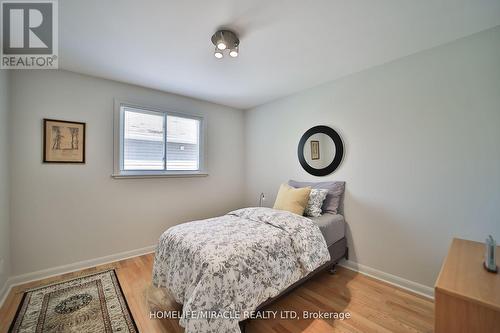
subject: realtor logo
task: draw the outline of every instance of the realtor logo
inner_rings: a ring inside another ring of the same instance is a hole
[[[58,30],[57,19],[57,0],[43,0],[39,1],[1,1],[2,37],[1,69],[54,69],[58,68],[58,43],[57,34]]]

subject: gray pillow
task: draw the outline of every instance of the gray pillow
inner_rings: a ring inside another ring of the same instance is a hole
[[[339,181],[317,182],[300,182],[292,180],[288,180],[288,185],[295,188],[300,188],[309,186],[313,189],[328,189],[329,191],[327,196],[323,203],[322,208],[323,213],[327,213],[336,214],[338,213],[340,202],[341,204],[341,199],[344,193],[345,186],[345,182]]]

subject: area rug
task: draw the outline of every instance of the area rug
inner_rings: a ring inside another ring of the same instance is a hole
[[[28,290],[24,294],[22,300],[9,332],[34,332],[38,333],[45,332],[84,332],[95,333],[106,332],[134,333],[138,331],[127,304],[114,269],[62,282]]]

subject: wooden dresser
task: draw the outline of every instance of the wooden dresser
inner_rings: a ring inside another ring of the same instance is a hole
[[[485,248],[483,243],[459,239],[453,239],[449,252],[443,264],[435,286],[435,333],[463,333],[500,332],[500,274],[489,273],[483,268],[483,264]],[[500,247],[496,248],[497,263],[500,256]]]

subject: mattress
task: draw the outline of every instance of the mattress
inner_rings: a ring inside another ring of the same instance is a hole
[[[345,223],[343,215],[326,213],[318,217],[311,217],[310,219],[314,221],[319,227],[326,241],[328,247],[341,239],[345,236]]]

